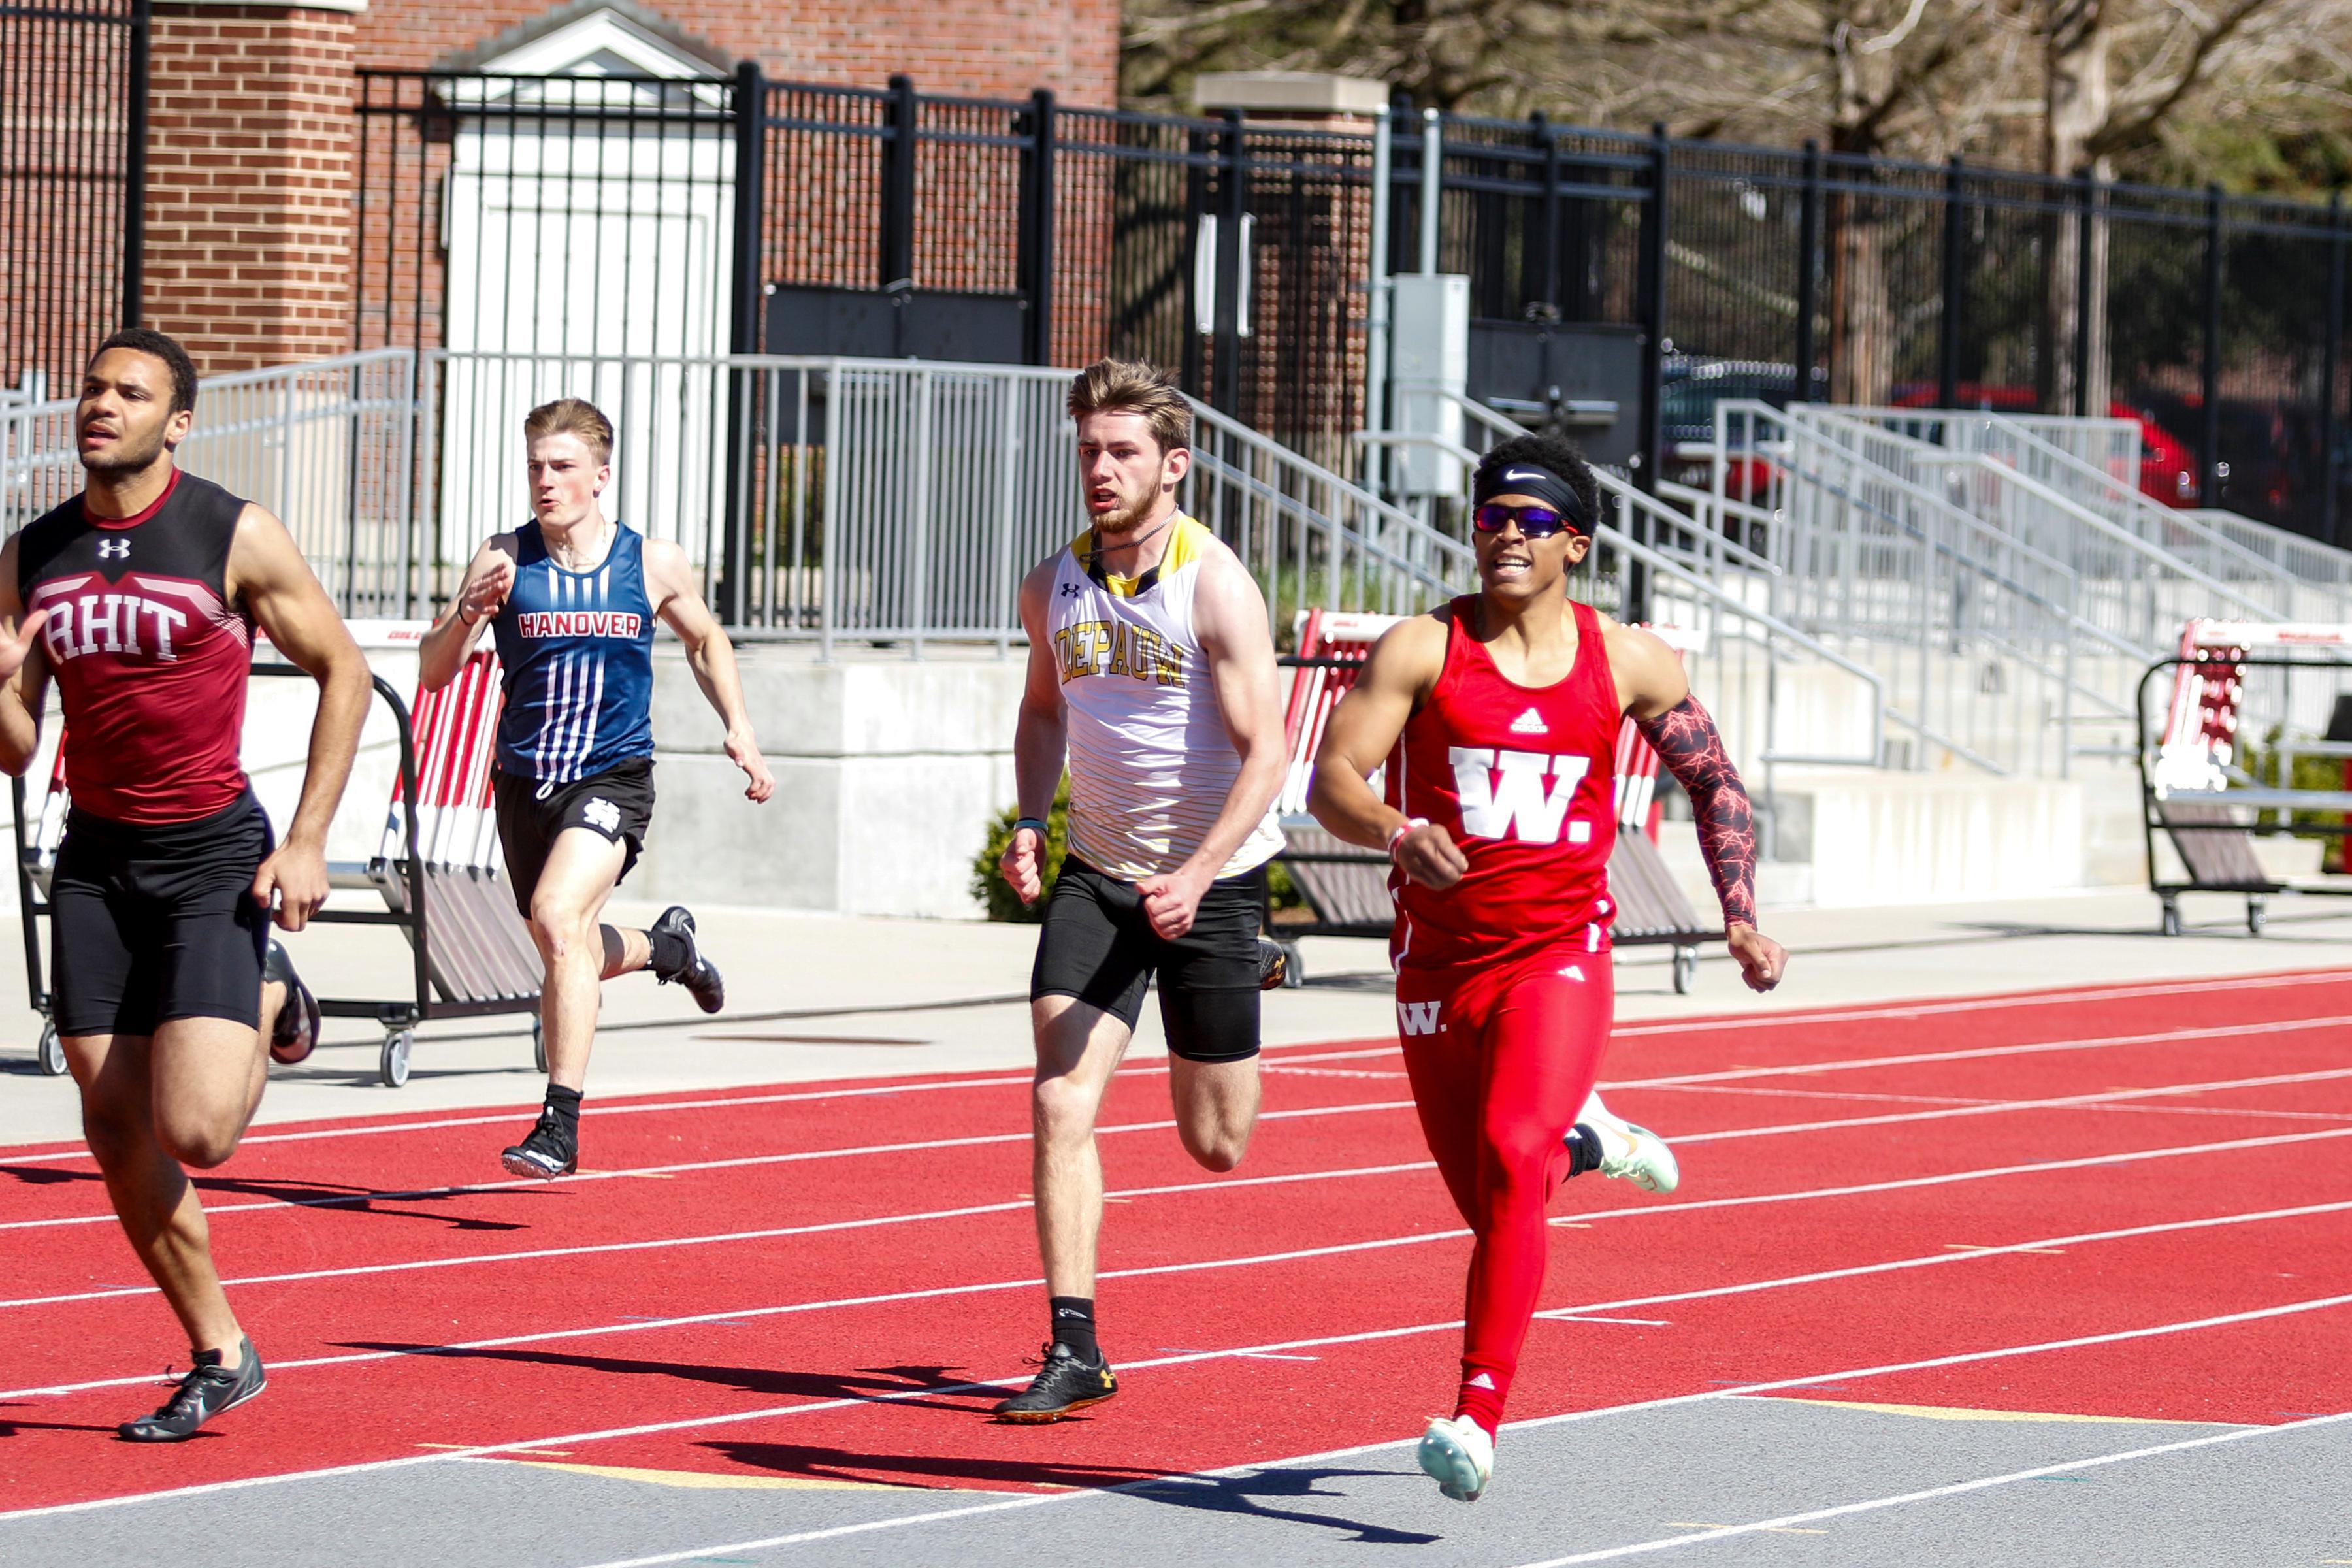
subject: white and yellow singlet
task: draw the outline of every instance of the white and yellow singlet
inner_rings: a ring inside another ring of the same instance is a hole
[[[1047,624],[1066,702],[1071,794],[1069,842],[1072,853],[1108,875],[1131,881],[1175,870],[1202,841],[1224,805],[1241,766],[1194,625],[1193,604],[1203,556],[1218,543],[1205,525],[1181,513],[1171,521],[1171,537],[1157,570],[1137,579],[1089,574],[1092,531],[1080,534],[1058,557]],[[1284,842],[1270,811],[1217,873],[1220,879],[1251,870],[1276,855]]]

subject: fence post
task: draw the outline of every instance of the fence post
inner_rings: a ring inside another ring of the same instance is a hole
[[[1664,121],[1654,122],[1650,147],[1649,201],[1640,251],[1640,286],[1643,327],[1642,352],[1643,397],[1635,482],[1646,493],[1655,495],[1663,464],[1663,369],[1667,345],[1667,264],[1672,142]],[[1647,620],[1649,577],[1646,566],[1636,560],[1626,575],[1628,602],[1618,608],[1626,620]],[[1636,509],[1628,520],[1632,537],[1639,543],[1649,543],[1648,516]]]
[[[2340,372],[2346,275],[2346,236],[2341,190],[2331,192],[2329,205],[2327,290],[2321,397],[2321,447],[2323,458],[2322,541],[2333,548],[2338,544],[2341,463],[2337,447],[2336,382]]]
[[[1957,405],[1965,276],[1963,250],[1965,237],[1963,198],[1964,175],[1962,160],[1957,153],[1950,158],[1948,168],[1945,198],[1943,303],[1938,363],[1938,407],[1948,409]]]
[[[884,289],[910,286],[914,270],[914,224],[919,100],[911,78],[899,73],[889,78],[888,135],[883,143],[882,198],[878,286]]]
[[[2219,442],[2220,431],[2219,401],[2223,273],[2222,188],[2215,183],[2208,187],[2203,360],[2200,382],[2202,400],[2199,464],[2199,506],[2211,509],[2221,504]]]
[[[1385,431],[1391,315],[1389,254],[1392,196],[1393,107],[1384,107],[1374,122],[1368,269],[1369,305],[1364,421],[1367,429],[1376,434]],[[1365,446],[1363,457],[1365,488],[1386,496],[1386,447],[1375,441]]]
[[[765,84],[758,63],[747,60],[739,66],[730,105],[734,118],[735,167],[731,343],[735,354],[754,354],[761,352],[761,308],[764,297]],[[728,461],[715,607],[728,626],[748,625],[747,583],[751,533],[755,521],[751,473],[756,462],[753,381],[751,374],[730,366],[714,370],[714,379],[723,378],[725,398],[718,406],[732,411],[728,425]],[[711,542],[707,528],[703,542],[707,563]]]
[[[1544,187],[1540,200],[1538,232],[1533,256],[1533,287],[1527,290],[1532,297],[1531,302],[1549,306],[1554,319],[1561,315],[1558,275],[1558,238],[1560,207],[1560,159],[1558,131],[1539,110],[1531,116],[1532,133],[1544,154]]]
[[[1040,88],[1033,93],[1028,112],[1030,137],[1023,154],[1024,163],[1018,240],[1020,280],[1027,310],[1027,363],[1039,366],[1052,364],[1052,301],[1055,239],[1056,101],[1052,90]]]
[[[1222,412],[1234,413],[1239,407],[1239,310],[1244,268],[1249,264],[1242,247],[1242,218],[1248,206],[1242,110],[1225,110],[1221,163],[1220,220],[1217,226],[1216,294],[1213,338],[1213,405]]]
[[[149,113],[152,12],[150,0],[132,0],[130,32],[127,41],[129,58],[122,195],[121,325],[128,328],[142,325],[144,226]]]
[[[2094,258],[2097,195],[2095,168],[2087,164],[2080,171],[2078,194],[2074,335],[2072,349],[2074,363],[2074,415],[2081,418],[2095,413],[2090,405],[2090,384],[2093,358],[2094,309],[2104,310],[2104,301],[2095,301],[2093,296],[2095,275]]]
[[[1818,140],[1808,139],[1803,145],[1802,181],[1800,213],[1798,274],[1798,316],[1792,396],[1794,403],[1812,402],[1812,372],[1817,358],[1816,322],[1818,312],[1818,253],[1820,247],[1822,189],[1821,151]]]

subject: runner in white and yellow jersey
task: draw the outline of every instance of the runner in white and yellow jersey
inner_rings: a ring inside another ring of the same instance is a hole
[[[1069,394],[1090,529],[1026,575],[1020,600],[1031,653],[1014,746],[1022,820],[1001,863],[1004,877],[1025,901],[1041,896],[1046,813],[1066,763],[1071,780],[1068,852],[1048,905],[1030,985],[1037,1064],[1033,1100],[1034,1205],[1053,1330],[1042,1368],[1028,1390],[995,1407],[1000,1420],[1046,1423],[1112,1396],[1118,1385],[1097,1341],[1093,1290],[1103,1182],[1092,1136],[1097,1112],[1157,972],[1176,1123],[1185,1148],[1203,1168],[1223,1173],[1240,1163],[1258,1114],[1260,936],[1265,864],[1282,847],[1269,811],[1286,766],[1284,726],[1265,603],[1244,566],[1204,525],[1177,510],[1175,493],[1190,465],[1190,408],[1150,365],[1104,360],[1078,374]]]

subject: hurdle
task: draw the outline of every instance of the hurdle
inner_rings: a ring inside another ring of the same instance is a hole
[[[1315,919],[1273,928],[1290,962],[1285,985],[1304,984],[1305,970],[1295,941],[1312,935],[1387,936],[1395,919],[1388,858],[1332,836],[1306,810],[1314,763],[1332,711],[1353,685],[1377,637],[1402,617],[1310,609],[1298,621],[1297,653],[1279,661],[1296,671],[1285,714],[1288,768],[1276,807],[1286,843],[1280,856]],[[1616,745],[1614,791],[1618,837],[1608,865],[1609,891],[1617,910],[1612,941],[1625,945],[1667,945],[1673,948],[1672,981],[1676,994],[1687,994],[1695,980],[1699,943],[1723,935],[1703,926],[1655,847],[1664,811],[1655,791],[1660,758],[1629,717],[1622,724]],[[1680,653],[1694,651],[1695,635],[1675,627],[1649,626]]]
[[[536,1015],[541,975],[537,949],[505,886],[489,783],[503,679],[492,649],[473,653],[457,679],[440,691],[418,690],[414,710],[381,675],[371,675],[373,693],[394,718],[399,756],[389,806],[374,852],[367,860],[329,862],[331,890],[375,892],[383,910],[321,908],[312,923],[393,926],[406,935],[410,949],[410,994],[391,998],[318,997],[322,1016],[373,1019],[383,1030],[377,1073],[385,1087],[399,1088],[408,1081],[415,1026],[428,1019],[532,1012],[533,1064],[546,1071],[544,1042]],[[25,779],[12,780],[20,903],[31,1005],[45,1016],[36,1058],[43,1074],[58,1077],[67,1070],[43,964],[38,917],[47,912],[50,884],[70,804],[59,725],[38,810],[28,815]],[[426,629],[422,623],[362,623],[352,627],[364,648],[414,647]],[[310,679],[305,671],[283,661],[257,660],[252,677]]]
[[[2268,900],[2284,893],[2320,896],[2352,896],[2352,887],[2292,883],[2271,876],[2254,855],[2256,834],[2347,833],[2345,824],[2294,823],[2294,810],[2352,811],[2352,790],[2294,789],[2290,776],[2267,786],[2246,770],[2242,740],[2250,670],[2321,670],[2352,671],[2352,626],[2194,620],[2185,623],[2177,656],[2152,663],[2143,674],[2138,691],[2138,759],[2148,885],[2161,901],[2160,929],[2167,937],[2181,935],[2180,895],[2190,892],[2243,895],[2248,931],[2258,937],[2264,929]],[[2352,733],[2338,735],[2296,739],[2291,749],[2301,754],[2352,758]],[[2176,671],[2161,731],[2150,731],[2148,691],[2157,675]],[[2171,879],[2160,875],[2155,846],[2159,832],[2173,846],[2186,875]]]

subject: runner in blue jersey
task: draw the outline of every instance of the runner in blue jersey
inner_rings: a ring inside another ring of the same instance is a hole
[[[603,980],[649,967],[662,983],[680,982],[706,1013],[721,1007],[724,989],[717,969],[698,953],[692,914],[674,905],[645,931],[601,923],[603,908],[639,856],[653,807],[652,627],[658,617],[679,637],[698,685],[726,724],[725,752],[748,776],[747,798],[764,803],[774,785],[753,736],[730,642],[701,600],[687,554],[675,543],[648,540],[603,515],[598,498],[609,480],[613,426],[591,404],[568,397],[533,410],[525,422],[533,521],[488,540],[474,556],[456,602],[422,642],[420,681],[434,689],[456,678],[486,622],[491,626],[506,681],[493,780],[497,821],[513,889],[547,967],[541,1007],[551,1082],[534,1130],[501,1157],[515,1174],[551,1179],[577,1169],[579,1112]]]

